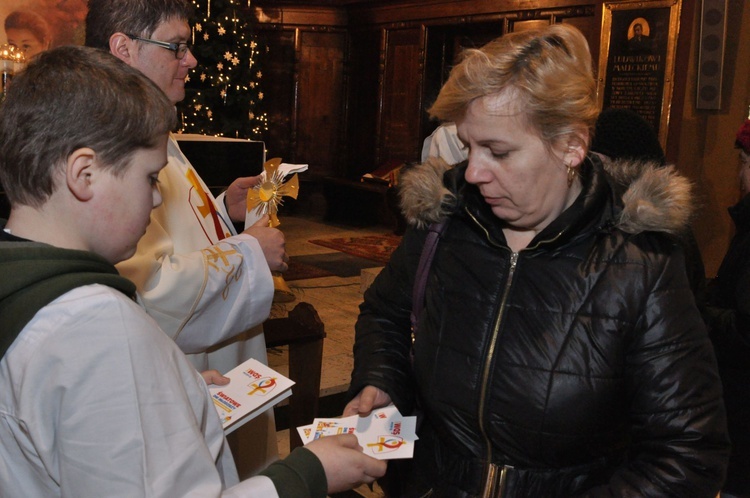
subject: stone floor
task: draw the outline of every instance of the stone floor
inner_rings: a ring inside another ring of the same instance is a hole
[[[349,377],[352,365],[352,350],[354,325],[362,297],[361,286],[362,274],[350,277],[332,276],[287,282],[290,288],[297,298],[294,302],[274,305],[271,316],[284,316],[300,301],[309,302],[314,306],[324,324],[327,336],[324,342],[323,363],[321,378],[321,397],[342,392],[348,387]],[[294,256],[331,253],[330,249],[310,243],[309,239],[374,234],[381,234],[387,231],[386,227],[355,228],[343,226],[328,225],[314,219],[288,216],[284,218],[280,227],[285,234],[288,254]],[[284,375],[288,370],[286,352],[282,350],[269,350],[269,365]],[[363,270],[366,281],[370,279],[381,267]]]
[[[323,353],[323,365],[321,375],[321,397],[333,395],[347,390],[352,366],[352,349],[355,323],[362,296],[362,282],[369,283],[381,267],[375,266],[364,270],[358,275],[350,277],[332,276],[287,282],[290,288],[297,297],[295,302],[275,305],[271,316],[284,316],[300,301],[309,302],[314,306],[325,326],[326,336]],[[318,217],[282,216],[279,228],[285,233],[287,253],[292,256],[304,256],[331,253],[330,249],[310,243],[310,239],[364,235],[379,235],[389,231],[390,227],[378,226],[359,228],[341,225],[326,224]],[[286,375],[288,371],[287,354],[283,348],[268,351],[269,366]],[[289,452],[288,430],[278,431],[279,452],[282,457]],[[383,497],[376,486],[374,491],[363,485],[353,493],[345,496]]]

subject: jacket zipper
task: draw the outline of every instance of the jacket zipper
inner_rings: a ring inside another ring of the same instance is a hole
[[[507,481],[507,473],[514,468],[508,465],[500,466],[492,463],[492,445],[485,428],[484,414],[487,395],[489,373],[496,346],[500,328],[519,256],[519,252],[511,252],[509,273],[504,289],[500,307],[494,326],[488,354],[485,360],[479,409],[478,420],[479,426],[486,448],[486,466],[485,477],[480,496],[482,498],[503,498]],[[464,210],[485,233],[489,243],[505,249],[510,249],[506,246],[499,245],[493,242],[487,230],[468,209]],[[565,231],[561,231],[552,238],[544,241],[540,241],[534,246],[523,249],[525,250],[535,249],[545,243],[552,242],[560,237]]]
[[[484,439],[486,450],[486,461],[488,466],[481,496],[483,498],[501,498],[504,492],[505,483],[508,466],[502,466],[498,475],[499,466],[492,463],[492,446],[486,432],[484,416],[490,368],[492,361],[506,304],[518,259],[518,253],[514,251],[511,255],[509,274],[504,289],[500,308],[494,326],[488,354],[485,359],[478,418],[480,430]]]

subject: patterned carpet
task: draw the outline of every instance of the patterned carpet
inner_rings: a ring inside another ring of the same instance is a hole
[[[400,242],[402,237],[389,233],[381,235],[373,235],[354,237],[345,237],[309,240],[309,242],[338,251],[377,262],[381,264],[386,264],[389,260],[391,255]]]
[[[348,277],[359,276],[363,269],[382,266],[382,263],[371,259],[367,259],[354,256],[341,252],[328,253],[300,256],[292,256],[290,259],[289,269],[284,274],[284,279],[289,282],[301,280],[335,276],[344,278]]]
[[[308,279],[325,277],[335,275],[324,268],[319,267],[304,260],[305,256],[291,256],[289,263],[289,269],[284,274],[284,280],[289,281]]]

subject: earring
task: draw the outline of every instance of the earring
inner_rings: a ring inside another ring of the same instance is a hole
[[[569,189],[572,185],[574,180],[577,174],[577,171],[571,164],[567,165],[567,184]]]
[[[573,185],[573,180],[575,180],[578,173],[578,169],[574,168],[572,164],[568,164],[568,188],[572,187]]]

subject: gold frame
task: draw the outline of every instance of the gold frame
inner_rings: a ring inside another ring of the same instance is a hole
[[[612,31],[613,16],[626,13],[625,11],[669,8],[669,15],[666,54],[663,69],[659,75],[662,79],[663,86],[658,124],[658,134],[660,143],[665,150],[668,132],[674,81],[675,58],[679,31],[682,0],[643,0],[641,1],[611,1],[603,3],[602,27],[601,32],[599,62],[597,78],[597,96],[599,108],[603,109],[608,77],[607,73],[612,45]]]

